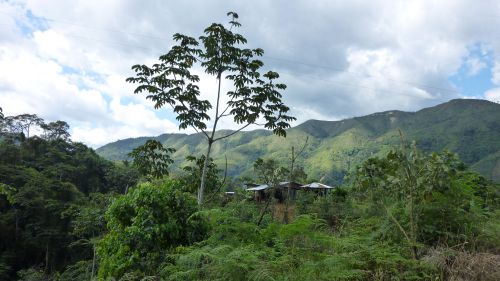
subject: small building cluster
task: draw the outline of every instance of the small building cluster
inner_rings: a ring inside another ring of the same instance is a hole
[[[252,183],[246,184],[247,188],[246,191],[254,192],[254,196],[255,200],[259,202],[265,200],[270,196],[274,196],[278,201],[282,202],[286,197],[287,192],[290,187],[290,197],[292,200],[296,198],[297,191],[301,190],[313,192],[317,193],[318,195],[322,195],[326,194],[330,190],[335,188],[325,184],[315,182],[307,184],[303,184],[295,182],[280,182],[274,186],[270,186],[267,184],[260,184],[262,185]]]

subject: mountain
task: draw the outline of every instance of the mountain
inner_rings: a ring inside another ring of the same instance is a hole
[[[227,157],[228,175],[252,175],[252,164],[258,158],[273,158],[286,163],[292,146],[299,147],[308,139],[307,145],[303,155],[299,161],[311,179],[323,179],[328,183],[335,184],[342,180],[345,172],[370,156],[383,154],[401,144],[400,129],[406,140],[415,142],[420,149],[426,152],[439,151],[445,149],[458,153],[462,160],[473,169],[481,173],[488,178],[500,182],[500,105],[486,100],[458,99],[415,112],[389,111],[337,121],[327,121],[311,120],[288,130],[287,139],[272,135],[271,131],[259,130],[238,133],[227,139],[215,143],[212,154],[220,168],[225,166],[225,156]],[[164,134],[155,138],[168,147],[174,147],[178,151],[173,155],[178,167],[182,166],[186,155],[202,155],[206,148],[205,140],[201,134]],[[124,160],[133,148],[144,143],[150,137],[140,137],[121,140],[106,145],[96,150],[99,155],[111,160]]]

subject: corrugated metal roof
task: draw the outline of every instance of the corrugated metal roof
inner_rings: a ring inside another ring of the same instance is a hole
[[[270,187],[266,184],[262,184],[264,185],[261,185],[254,187],[246,189],[248,191],[257,191],[264,190]]]
[[[245,189],[248,191],[255,191],[264,190],[270,188],[269,185],[265,184],[264,184],[253,187]],[[289,183],[289,182],[285,181],[287,182],[280,182],[275,186],[278,188],[284,188],[288,187]],[[299,183],[291,182],[292,186],[301,186],[301,184]]]
[[[296,186],[302,186],[302,184],[300,183],[295,182],[283,181],[285,182],[281,182],[276,186],[279,187],[288,187],[290,183],[293,186],[291,187]]]
[[[301,186],[305,188],[318,189],[332,189],[336,187],[334,187],[320,183],[314,182],[306,185]]]

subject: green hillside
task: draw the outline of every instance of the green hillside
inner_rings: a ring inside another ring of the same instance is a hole
[[[225,140],[215,143],[213,152],[216,162],[222,166],[227,155],[228,165],[228,174],[232,176],[241,175],[250,175],[252,164],[258,158],[273,158],[285,162],[292,146],[299,147],[308,137],[308,144],[303,158],[298,161],[305,169],[311,179],[322,179],[328,183],[337,183],[343,179],[344,173],[369,156],[382,154],[399,144],[400,140],[398,129],[402,130],[407,140],[416,142],[419,148],[428,152],[446,149],[458,153],[463,161],[488,178],[500,182],[500,105],[483,100],[459,99],[415,112],[389,111],[338,121],[326,121],[310,120],[290,130],[286,139],[275,136],[269,131],[259,130],[239,133]],[[182,166],[186,155],[200,155],[205,152],[206,140],[199,134],[165,134],[157,137],[165,146],[177,148],[174,158],[178,166]],[[149,137],[141,137],[122,140],[105,145],[97,150],[98,154],[110,160],[123,160],[133,148],[144,143]]]

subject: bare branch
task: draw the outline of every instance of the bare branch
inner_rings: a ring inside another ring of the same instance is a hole
[[[247,127],[252,124],[254,123],[249,123],[244,126],[235,131],[234,131],[227,135],[214,139],[213,142],[226,138],[227,138],[239,132]]]
[[[414,247],[414,243],[410,238],[404,229],[398,221],[384,204],[382,204],[386,212],[389,217],[394,223],[398,228],[405,238],[410,247]],[[415,260],[416,258],[415,252],[412,252],[412,255]]]
[[[225,114],[226,112],[229,108],[230,107],[229,102],[233,101],[234,100],[234,96],[227,104],[227,107],[222,111],[220,116],[218,116],[219,119],[223,117],[231,115],[232,114]]]
[[[225,156],[225,165],[224,176],[223,180],[219,185],[219,186],[216,191],[212,193],[211,197],[206,201],[209,202],[210,202],[220,190],[225,183],[227,178],[227,165],[228,167],[227,160],[227,155],[223,155]]]
[[[209,139],[209,135],[208,134],[205,130],[201,129],[202,133],[206,136],[207,139]],[[193,127],[194,129],[194,126]]]
[[[308,141],[309,137],[307,136],[305,141],[302,147],[298,153],[297,153],[295,158],[299,158],[304,151],[308,143]]]

